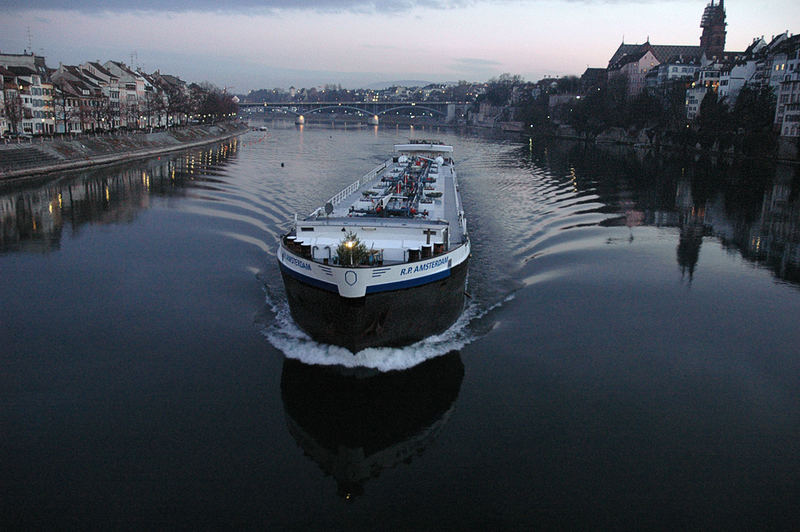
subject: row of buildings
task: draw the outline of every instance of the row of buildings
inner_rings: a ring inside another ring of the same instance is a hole
[[[75,65],[60,65],[55,69],[48,68],[43,57],[31,53],[13,54],[0,54],[0,135],[15,135],[20,136],[61,134],[104,130],[153,128],[185,123],[199,108],[198,104],[207,91],[196,85],[189,85],[177,77],[156,71],[150,74],[135,70],[118,61],[96,61]]]
[[[481,83],[461,81],[457,83],[428,83],[422,86],[414,86],[412,82],[408,82],[411,86],[397,84],[382,89],[374,88],[344,89],[339,85],[327,85],[320,87],[302,88],[298,89],[293,86],[286,90],[280,88],[252,90],[241,98],[244,103],[279,102],[279,103],[292,102],[302,103],[334,101],[344,103],[371,103],[421,101],[429,102],[472,101],[479,95],[485,92],[487,85],[486,81]]]
[[[627,79],[628,97],[634,97],[644,90],[663,96],[677,88],[685,91],[685,103],[686,119],[691,120],[698,116],[701,104],[706,95],[713,92],[720,101],[724,101],[732,108],[743,87],[747,86],[758,91],[769,87],[777,99],[774,120],[775,129],[782,137],[800,137],[800,35],[791,36],[788,31],[773,37],[767,42],[763,36],[755,38],[749,47],[742,52],[725,50],[726,29],[724,0],[711,1],[704,10],[700,25],[702,32],[699,45],[658,45],[647,42],[640,44],[621,44],[614,53],[605,69],[587,69],[582,78],[588,86],[622,76]]]

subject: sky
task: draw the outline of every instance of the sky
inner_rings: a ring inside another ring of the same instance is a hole
[[[581,75],[587,67],[605,67],[619,43],[688,44],[699,45],[700,19],[708,0],[323,0],[317,1],[263,0],[135,0],[0,0],[0,52],[21,53],[26,49],[45,56],[49,67],[93,61],[119,60],[150,72],[157,69],[191,82],[207,81],[238,94],[261,88],[315,87],[331,82],[354,88],[400,80],[415,80],[431,82],[484,81],[504,73],[516,74],[532,82],[547,76]],[[772,0],[768,5],[748,0],[726,1],[728,29],[726,50],[744,50],[756,37],[798,32],[800,24],[800,3],[796,0]]]

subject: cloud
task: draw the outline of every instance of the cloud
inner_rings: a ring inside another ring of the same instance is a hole
[[[478,58],[463,58],[454,58],[450,63],[450,67],[453,72],[458,73],[493,72],[500,69],[503,66],[501,62],[494,60]]]
[[[403,12],[418,8],[441,10],[460,8],[481,4],[509,4],[513,3],[534,4],[544,0],[233,0],[221,4],[218,0],[138,0],[134,2],[127,0],[0,0],[0,11],[62,10],[91,13],[108,12],[186,12],[190,11],[235,13],[240,10],[250,10],[262,12],[275,10],[298,11],[378,13],[385,12]],[[686,2],[684,0],[609,0],[561,0],[567,3],[589,5],[658,3],[662,4]]]
[[[402,48],[396,45],[385,45],[369,43],[364,43],[360,45],[363,48],[371,50],[399,50]]]
[[[494,60],[478,58],[455,58],[454,60],[456,64],[469,68],[476,67],[494,67],[501,66],[501,62]]]
[[[217,0],[142,0],[134,2],[127,0],[28,0],[24,2],[13,0],[0,0],[0,10],[8,11],[56,10],[92,13],[107,12],[184,12],[192,11],[236,13],[246,9],[259,12],[276,10],[295,11],[350,12],[401,12],[421,7],[435,9],[451,9],[475,4],[477,0],[233,0],[222,4]]]

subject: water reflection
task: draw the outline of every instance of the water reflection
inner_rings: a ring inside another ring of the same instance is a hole
[[[604,221],[601,225],[673,227],[680,231],[676,253],[677,264],[684,278],[691,281],[696,271],[703,239],[707,237],[717,238],[726,248],[736,251],[748,260],[768,269],[779,279],[800,285],[800,167],[765,161],[746,160],[734,162],[702,156],[691,157],[638,152],[626,147],[606,146],[588,147],[582,144],[563,142],[534,144],[521,150],[519,159],[527,166],[540,166],[573,182],[576,189],[591,190],[607,206],[600,211],[613,211],[619,215]]]
[[[465,370],[458,351],[454,351],[404,371],[356,373],[340,368],[307,365],[294,359],[284,359],[281,388],[288,429],[305,453],[337,481],[339,495],[347,498],[362,494],[366,481],[379,476],[383,470],[411,460],[422,453],[436,437],[450,415],[459,392]]]
[[[15,252],[46,252],[58,249],[65,225],[69,224],[76,233],[83,224],[127,223],[134,220],[140,210],[149,208],[151,196],[179,196],[190,182],[194,188],[209,186],[218,180],[213,177],[239,150],[238,138],[213,147],[162,157],[153,160],[116,167],[97,169],[73,174],[38,186],[10,187],[0,190],[0,253]]]
[[[695,203],[691,190],[691,182],[682,178],[678,183],[676,194],[676,209],[678,214],[679,240],[677,248],[677,261],[683,276],[691,282],[693,278],[695,269],[698,263],[703,237],[712,234],[713,228],[705,224],[706,214],[705,205],[699,205]]]

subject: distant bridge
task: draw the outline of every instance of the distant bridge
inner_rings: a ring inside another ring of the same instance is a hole
[[[248,109],[252,112],[281,112],[302,117],[310,114],[341,110],[345,112],[351,111],[376,121],[379,116],[398,111],[403,110],[409,113],[419,110],[419,114],[429,113],[443,117],[448,122],[465,114],[469,103],[452,101],[444,102],[420,102],[416,101],[404,102],[347,102],[324,101],[320,102],[279,102],[239,103],[240,110]]]

